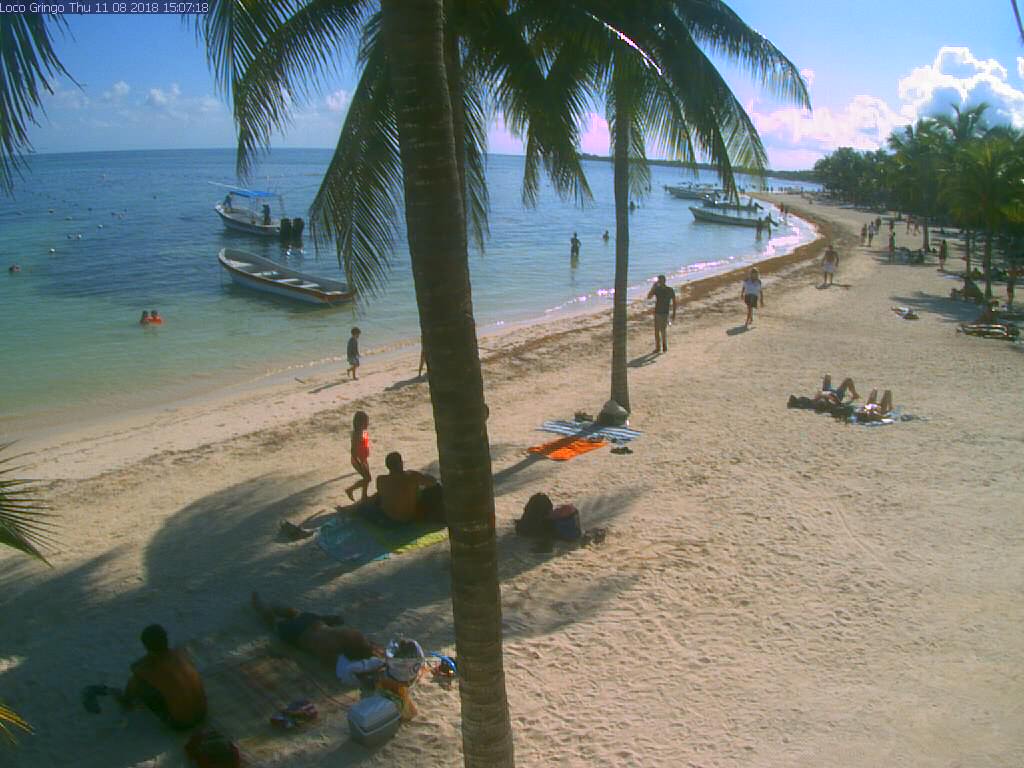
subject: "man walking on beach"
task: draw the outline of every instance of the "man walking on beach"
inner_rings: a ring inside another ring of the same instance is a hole
[[[663,274],[658,276],[657,281],[648,294],[647,299],[655,298],[654,326],[655,340],[654,354],[661,352],[667,352],[667,327],[669,323],[669,309],[671,305],[672,321],[675,321],[677,309],[677,301],[675,291],[666,284],[666,276]]]

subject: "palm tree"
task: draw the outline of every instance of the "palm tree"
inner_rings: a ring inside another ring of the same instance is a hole
[[[947,152],[943,145],[949,138],[934,119],[921,119],[913,126],[907,126],[901,131],[894,132],[888,139],[889,147],[894,153],[894,191],[902,209],[922,217],[923,229],[923,247],[927,252],[930,248],[929,237],[929,220],[935,216],[939,199],[939,186],[941,177],[942,158]]]
[[[1022,42],[1024,42],[1024,22],[1023,24],[1017,0],[1011,0],[1012,8],[1019,33],[1020,33]]]
[[[351,108],[362,122],[347,134],[364,139],[369,148],[392,161],[379,166],[370,186],[377,190],[359,221],[371,237],[380,237],[382,225],[373,223],[373,203],[383,203],[385,216],[399,178],[425,352],[430,365],[430,390],[451,541],[453,610],[460,667],[464,757],[467,766],[512,766],[514,758],[501,652],[501,613],[497,574],[493,488],[482,381],[469,281],[466,212],[462,195],[475,161],[456,140],[454,95],[448,77],[445,59],[459,54],[445,43],[442,0],[382,0],[379,15],[369,16],[367,3],[314,2],[296,9],[275,3],[215,4],[203,27],[212,63],[232,91],[239,130],[239,165],[244,169],[246,157],[268,141],[271,131],[285,120],[289,96],[302,87],[297,74],[319,74],[326,52],[353,36],[360,22],[368,24],[361,57],[366,66]],[[356,282],[372,288],[387,266],[372,258],[380,244],[367,247],[356,230],[345,245],[356,244],[364,250],[348,254],[347,269]],[[334,190],[321,191],[321,204],[333,208],[343,197]],[[346,147],[338,147],[332,170],[344,164]],[[478,134],[463,121],[462,136]]]
[[[14,181],[24,163],[23,155],[31,150],[31,143],[28,137],[28,124],[37,123],[37,114],[43,113],[42,92],[53,93],[52,79],[58,76],[70,76],[55,54],[51,37],[51,28],[63,29],[67,26],[61,14],[26,13],[6,13],[0,14],[0,192],[10,194],[13,190]]]
[[[1021,158],[1022,140],[999,134],[973,139],[958,151],[946,180],[945,196],[955,217],[964,225],[981,230],[984,236],[983,266],[985,277],[985,297],[991,298],[991,268],[993,238],[1012,221],[1019,221],[1021,207],[1024,203],[1024,163]]]
[[[694,162],[702,155],[716,165],[727,193],[736,195],[734,165],[762,172],[767,159],[754,125],[700,46],[745,64],[766,86],[801,105],[810,106],[806,90],[797,68],[765,38],[752,30],[721,1],[651,0],[626,5],[606,0],[579,3],[579,16],[561,31],[567,37],[570,29],[591,31],[590,39],[576,48],[580,56],[593,56],[600,91],[605,100],[612,137],[616,215],[616,256],[611,377],[611,399],[629,411],[626,305],[629,249],[628,206],[630,195],[639,196],[650,186],[645,143],[652,139],[659,150],[673,159]]]
[[[0,460],[0,544],[15,549],[49,565],[40,549],[50,543],[50,533],[52,526],[36,489],[30,481],[10,477],[19,470],[10,463],[18,457],[8,456]],[[19,729],[27,733],[33,733],[30,724],[12,710],[0,703],[0,733],[11,743],[15,742],[14,729]],[[10,447],[9,443],[0,447],[0,454]]]
[[[482,379],[470,290],[466,225],[452,117],[452,106],[446,78],[442,0],[381,0],[383,31],[391,57],[392,81],[404,180],[406,226],[425,348],[431,366],[430,387],[451,542],[453,610],[460,667],[460,694],[463,705],[463,747],[466,766],[512,766],[514,757],[502,662],[501,608],[497,569],[493,488]]]

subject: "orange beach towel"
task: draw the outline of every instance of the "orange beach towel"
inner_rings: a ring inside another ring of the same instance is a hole
[[[556,461],[566,461],[587,452],[595,450],[607,444],[606,440],[588,440],[572,436],[567,436],[539,445],[528,448],[527,452],[541,455]]]

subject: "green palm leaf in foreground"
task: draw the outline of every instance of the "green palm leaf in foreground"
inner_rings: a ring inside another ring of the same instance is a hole
[[[10,464],[17,456],[0,459],[0,545],[11,547],[50,565],[40,550],[52,543],[51,533],[53,528],[47,508],[42,502],[32,481],[12,478],[11,474],[20,469]],[[0,453],[10,447],[9,443],[0,446]]]
[[[0,192],[11,193],[15,177],[24,161],[21,156],[32,148],[27,132],[30,123],[36,123],[36,114],[43,112],[42,99],[43,92],[52,93],[51,80],[59,75],[71,78],[57,57],[52,44],[50,32],[52,27],[63,28],[67,25],[59,14],[25,13],[0,13]]]
[[[12,744],[16,742],[15,734],[13,733],[13,729],[18,729],[32,735],[33,730],[30,724],[22,718],[15,712],[0,703],[0,732]]]

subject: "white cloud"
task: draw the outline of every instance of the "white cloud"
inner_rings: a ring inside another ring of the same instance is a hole
[[[113,84],[109,90],[103,92],[102,96],[105,101],[118,101],[124,98],[130,93],[131,89],[128,83],[123,80],[119,80]]]
[[[338,90],[325,96],[325,102],[328,110],[335,113],[340,113],[346,110],[350,102],[351,98],[350,94],[344,90]]]
[[[882,99],[867,95],[858,95],[839,111],[824,107],[811,111],[795,107],[786,107],[763,113],[759,113],[754,102],[747,104],[747,110],[763,138],[797,149],[825,152],[840,146],[849,146],[859,150],[874,150],[883,144],[893,129],[907,122],[906,118],[896,112]]]
[[[904,103],[903,112],[913,119],[951,113],[951,104],[962,109],[972,107],[984,102],[990,105],[984,116],[990,125],[1005,125],[1024,126],[1024,93],[1008,84],[1008,69],[994,59],[977,59],[968,48],[947,46],[940,49],[932,64],[916,68],[908,75],[900,80],[898,86],[899,97]],[[1019,73],[1022,59],[1017,59]]]
[[[610,155],[611,140],[608,122],[596,112],[590,112],[585,130],[581,133],[581,150],[586,153],[601,155]]]
[[[160,88],[153,88],[149,89],[145,103],[152,107],[161,108],[165,108],[175,103],[180,95],[180,87],[173,82],[168,90],[164,90]]]
[[[52,97],[59,108],[76,111],[85,109],[90,105],[91,101],[82,90],[75,88],[63,88],[56,84]]]
[[[995,59],[979,59],[967,47],[941,47],[932,63],[914,69],[898,81],[899,104],[895,108],[882,99],[871,95],[859,95],[840,108],[818,107],[812,112],[792,107],[759,110],[755,101],[746,106],[768,150],[773,167],[806,167],[819,157],[841,146],[848,146],[858,150],[874,150],[884,146],[889,135],[894,129],[923,117],[950,113],[952,104],[963,110],[984,102],[990,105],[984,116],[990,125],[1008,124],[1024,128],[1024,92],[1009,85],[1009,70]],[[816,80],[813,70],[803,69],[801,73],[810,87]],[[1018,73],[1024,78],[1024,56],[1016,59]]]

